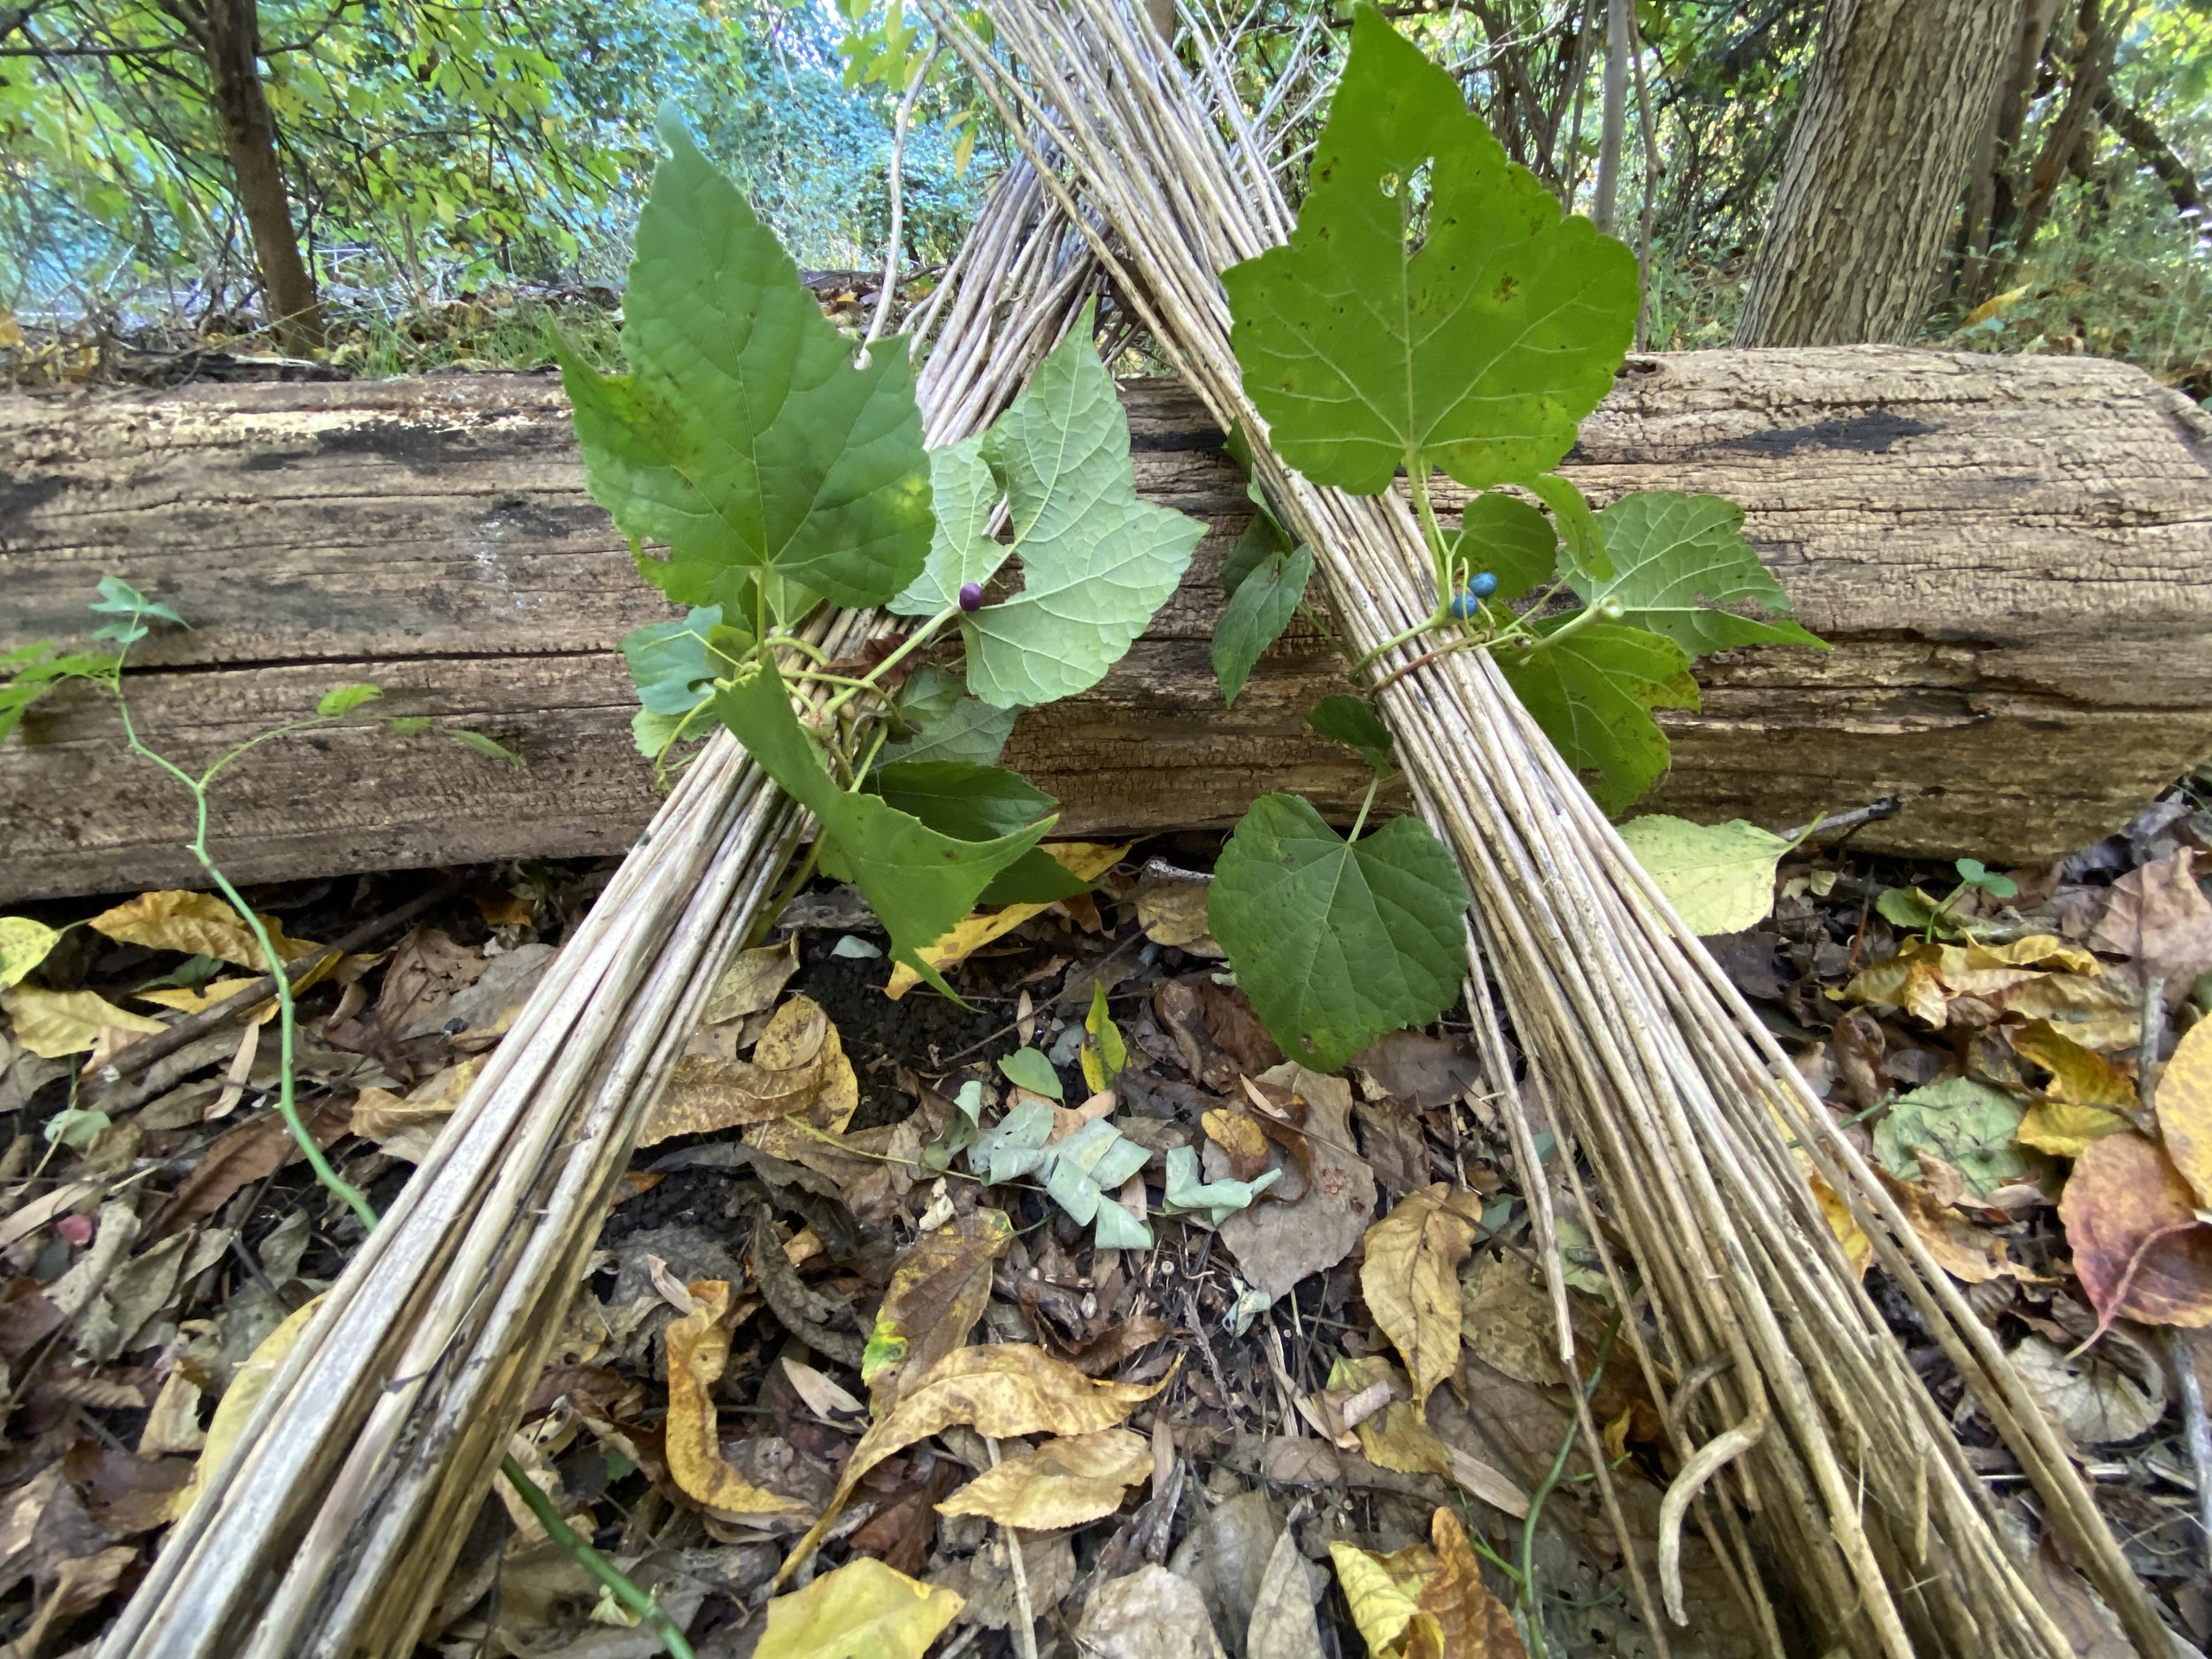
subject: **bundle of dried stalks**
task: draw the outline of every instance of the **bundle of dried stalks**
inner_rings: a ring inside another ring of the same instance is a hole
[[[767,902],[807,824],[726,733],[706,748],[544,977],[437,1147],[307,1325],[244,1432],[100,1650],[104,1658],[407,1655],[433,1609],[565,1311],[641,1122],[697,1021],[703,1001]],[[1033,172],[1017,166],[996,190],[918,325],[947,331],[918,382],[929,443],[952,442],[987,426],[1075,319],[1095,281],[1095,265]],[[856,650],[883,625],[872,612],[820,618],[807,636],[834,657]]]
[[[1949,1426],[1862,1285],[1824,1212],[1821,1187],[1847,1211],[2020,1462],[2054,1530],[2147,1655],[2170,1652],[2166,1633],[2037,1401],[1882,1186],[1701,945],[1674,914],[1482,652],[1425,659],[1409,644],[1383,656],[1381,700],[1425,818],[1455,850],[1474,894],[1471,1008],[1515,1137],[1540,1241],[1551,1239],[1548,1167],[1535,1157],[1531,1117],[1547,1114],[1567,1155],[1550,1163],[1592,1225],[1637,1363],[1666,1417],[1679,1465],[1665,1502],[1655,1562],[1642,1562],[1627,1539],[1595,1426],[1580,1402],[1587,1456],[1628,1556],[1650,1633],[1664,1645],[1648,1576],[1678,1614],[1681,1530],[1686,1517],[1711,1541],[1767,1648],[1821,1654],[2066,1655],[2073,1651]],[[1285,239],[1291,224],[1269,142],[1239,111],[1220,36],[1202,14],[1183,11],[1183,67],[1127,0],[989,0],[996,44],[986,44],[947,0],[922,0],[932,20],[1030,145],[1032,161],[1092,234],[1101,259],[1217,420],[1266,432],[1241,388],[1218,272]],[[1284,468],[1256,441],[1262,483],[1316,552],[1343,627],[1362,651],[1427,616],[1424,542],[1403,501],[1320,490]],[[1563,1361],[1575,1350],[1555,1245],[1549,1265]],[[1770,1603],[1763,1569],[1778,1569],[1788,1607]],[[1501,991],[1524,1078],[1490,998]]]

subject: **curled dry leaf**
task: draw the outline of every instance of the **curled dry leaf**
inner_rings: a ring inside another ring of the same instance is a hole
[[[793,1515],[803,1512],[803,1504],[749,1484],[722,1455],[718,1416],[711,1392],[726,1367],[731,1339],[725,1319],[730,1310],[731,1286],[724,1280],[700,1280],[687,1286],[696,1307],[670,1325],[665,1334],[669,1402],[665,1431],[666,1456],[670,1474],[680,1489],[710,1512],[729,1517]]]
[[[2200,1020],[2182,1039],[2158,1079],[2156,1117],[2166,1153],[2193,1191],[2199,1205],[2212,1207],[2212,1019]]]
[[[1042,1433],[1070,1436],[1093,1433],[1118,1425],[1134,1407],[1164,1388],[1174,1371],[1148,1386],[1095,1381],[1033,1345],[965,1347],[949,1355],[913,1382],[853,1449],[825,1513],[786,1559],[776,1582],[782,1583],[810,1556],[862,1478],[887,1455],[956,1424],[966,1424],[986,1437],[1002,1439]]]
[[[1456,1515],[1440,1507],[1432,1516],[1432,1548],[1414,1545],[1386,1556],[1340,1542],[1331,1544],[1331,1552],[1355,1622],[1374,1659],[1525,1659],[1525,1651],[1509,1610],[1484,1585],[1479,1566]]]
[[[2149,1324],[2192,1326],[2212,1325],[2212,1226],[2198,1220],[2195,1193],[2157,1144],[2131,1132],[2097,1141],[2078,1159],[2061,1201],[2060,1214],[2074,1254],[2074,1268],[2098,1314],[2100,1333],[2120,1315]]]
[[[1314,1072],[1287,1062],[1256,1081],[1290,1090],[1308,1108],[1301,1144],[1311,1162],[1295,1157],[1276,1190],[1281,1198],[1228,1215],[1220,1224],[1220,1240],[1233,1253],[1247,1283],[1271,1298],[1281,1295],[1304,1278],[1334,1266],[1348,1256],[1364,1233],[1377,1204],[1373,1170],[1354,1151],[1350,1087],[1344,1079]],[[1217,1174],[1213,1163],[1221,1155],[1208,1151],[1207,1178],[1210,1182],[1227,1173],[1225,1160]]]
[[[267,968],[253,933],[225,901],[214,894],[188,891],[148,892],[90,918],[87,926],[118,941],[189,955],[203,955],[263,972]],[[315,944],[288,938],[275,918],[261,914],[259,918],[279,957],[288,963],[319,948]]]
[[[1485,1586],[1479,1563],[1459,1520],[1450,1509],[1439,1507],[1432,1516],[1432,1538],[1438,1562],[1437,1571],[1422,1589],[1417,1603],[1421,1613],[1434,1620],[1440,1637],[1439,1650],[1449,1659],[1525,1659],[1525,1650],[1509,1610]]]
[[[712,1133],[803,1114],[823,1129],[840,1130],[858,1105],[857,1081],[834,1024],[812,999],[797,994],[779,1008],[755,1047],[752,1060],[720,1060],[688,1054],[678,1061],[666,1091],[649,1116],[638,1141],[642,1148],[676,1136]]]
[[[1884,1177],[1885,1185],[1933,1259],[1947,1272],[1967,1285],[1985,1283],[2004,1276],[2030,1280],[2037,1277],[2022,1265],[2008,1259],[2006,1241],[1991,1229],[1973,1225],[1955,1214],[1924,1187]]]
[[[1230,1110],[1210,1110],[1202,1114],[1202,1127],[1207,1137],[1221,1148],[1228,1161],[1230,1177],[1238,1181],[1250,1181],[1269,1167],[1268,1139],[1258,1120],[1248,1113]]]
[[[2102,1340],[2085,1351],[2069,1352],[2040,1335],[2030,1334],[2010,1355],[2014,1366],[2043,1402],[2048,1412],[2076,1445],[2094,1446],[2133,1440],[2151,1430],[2162,1417],[2166,1404],[2165,1383],[2157,1361],[2119,1332],[2108,1332]]]
[[[1361,1416],[1348,1409],[1343,1414],[1368,1462],[1398,1473],[1452,1475],[1451,1451],[1428,1425],[1420,1409],[1409,1402],[1404,1374],[1384,1356],[1368,1356],[1354,1359],[1338,1358],[1333,1366],[1326,1397],[1348,1407],[1379,1384],[1386,1389],[1385,1404]]]
[[[113,1031],[146,1034],[165,1029],[161,1021],[119,1008],[90,991],[58,993],[19,984],[0,994],[0,1007],[12,1019],[16,1041],[32,1054],[50,1060],[90,1051],[101,1043],[104,1033]]]
[[[2129,872],[2114,883],[2107,906],[2091,930],[2088,941],[2093,948],[2132,959],[2142,973],[2165,979],[2170,989],[2183,989],[2212,965],[2212,902],[2208,902],[2194,873],[2194,855],[2188,848],[2177,848],[2167,856]]]
[[[1423,1406],[1435,1386],[1451,1374],[1458,1363],[1463,1311],[1456,1271],[1471,1250],[1479,1212],[1467,1213],[1476,1201],[1440,1182],[1409,1195],[1366,1233],[1360,1284],[1370,1311],[1402,1356],[1412,1380],[1414,1407]]]
[[[936,1506],[940,1514],[980,1516],[1007,1526],[1044,1531],[1081,1525],[1117,1511],[1129,1488],[1151,1477],[1153,1451],[1148,1437],[1116,1427],[1084,1435],[1055,1439],[1022,1455],[1008,1459],[981,1474]]]
[[[1012,1222],[1002,1211],[982,1207],[919,1236],[898,1261],[868,1337],[860,1369],[877,1416],[888,1411],[896,1402],[905,1379],[924,1375],[943,1356],[964,1347],[990,1301],[993,1268],[1013,1235]]]
[[[2113,1111],[2126,1111],[2136,1105],[2136,1089],[2129,1074],[2103,1056],[2077,1041],[2048,1020],[2038,1020],[2008,1031],[2015,1051],[2053,1074],[2047,1092],[2052,1100],[2080,1107],[2101,1108]]]
[[[1952,1000],[1964,996],[2026,1021],[2047,1020],[2080,1045],[2103,1053],[2122,1049],[2139,1039],[2140,1015],[2133,991],[2106,978],[2096,957],[2051,935],[2032,935],[2002,945],[1916,943],[1889,960],[1863,969],[1845,988],[1845,1000],[1879,1008],[1901,1009],[1933,1028],[1947,1025]]]
[[[710,995],[702,1016],[703,1023],[714,1025],[741,1018],[772,1007],[798,967],[798,933],[795,931],[784,946],[767,946],[739,952]]]
[[[862,1556],[818,1577],[799,1592],[770,1600],[764,1623],[754,1659],[919,1659],[963,1610],[964,1599],[953,1591],[918,1582],[872,1557]]]
[[[1332,1541],[1329,1551],[1351,1616],[1373,1659],[1407,1659],[1425,1635],[1429,1639],[1419,1651],[1429,1655],[1440,1651],[1436,1632],[1416,1629],[1417,1621],[1425,1618],[1417,1598],[1439,1567],[1433,1551],[1418,1543],[1386,1555],[1340,1541]]]

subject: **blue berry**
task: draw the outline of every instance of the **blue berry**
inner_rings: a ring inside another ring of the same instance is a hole
[[[1498,579],[1494,573],[1486,571],[1475,574],[1467,585],[1469,590],[1477,599],[1487,599],[1494,594],[1498,586]]]
[[[1480,601],[1471,590],[1463,588],[1454,595],[1449,609],[1454,618],[1463,620],[1471,619],[1480,613]]]
[[[984,589],[980,584],[972,581],[964,584],[959,590],[957,599],[959,608],[964,612],[973,612],[980,609],[984,602]]]

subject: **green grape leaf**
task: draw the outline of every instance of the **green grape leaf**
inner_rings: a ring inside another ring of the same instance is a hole
[[[1171,1147],[1165,1155],[1166,1175],[1162,1214],[1202,1213],[1217,1225],[1236,1211],[1248,1208],[1256,1198],[1280,1178],[1281,1170],[1271,1168],[1249,1181],[1224,1180],[1210,1183],[1202,1181],[1197,1151],[1189,1147]]]
[[[1491,491],[1468,502],[1455,547],[1455,561],[1464,579],[1486,571],[1496,576],[1495,599],[1502,603],[1519,598],[1558,575],[1559,538],[1550,519],[1540,510],[1519,497]]]
[[[640,225],[625,308],[624,348],[633,375],[603,379],[566,349],[560,353],[591,492],[630,537],[666,542],[667,560],[640,559],[646,575],[678,603],[723,605],[732,616],[750,601],[758,573],[795,581],[844,605],[880,604],[915,578],[931,543],[930,481],[908,354],[897,339],[879,342],[865,368],[855,366],[853,347],[826,318],[774,235],[674,121],[662,128],[672,154],[657,168]]]
[[[1340,693],[1323,699],[1307,716],[1308,725],[1319,735],[1354,748],[1379,772],[1391,770],[1392,735],[1379,712],[1366,698]]]
[[[62,653],[51,641],[36,641],[0,654],[0,741],[15,730],[27,710],[69,679],[100,679],[116,671],[119,659],[112,656],[88,653]]]
[[[1521,701],[1573,770],[1596,774],[1590,793],[1609,815],[1624,811],[1666,771],[1670,752],[1666,737],[1650,713],[1654,708],[1699,708],[1698,687],[1688,673],[1688,657],[1678,645],[1661,635],[1620,623],[1597,622],[1581,627],[1569,639],[1524,657],[1509,650],[1498,653],[1499,666]],[[1557,632],[1573,618],[1539,626],[1540,636]]]
[[[908,734],[887,742],[878,758],[881,765],[913,761],[964,761],[982,765],[995,764],[1011,732],[1018,711],[995,709],[965,694],[958,674],[926,664],[916,671],[902,689],[896,704],[899,720],[912,729]]]
[[[1281,634],[1294,616],[1315,566],[1310,549],[1301,547],[1286,554],[1271,554],[1235,588],[1215,630],[1211,648],[1212,664],[1227,704],[1233,704],[1257,660]]]
[[[1047,1056],[1034,1048],[1019,1048],[999,1061],[1000,1071],[1011,1081],[1019,1087],[1056,1101],[1064,1099],[1064,1088],[1056,1071]]]
[[[1579,419],[1600,402],[1632,339],[1639,290],[1634,255],[1582,219],[1571,217],[1529,172],[1510,162],[1452,78],[1366,5],[1353,21],[1351,54],[1317,148],[1308,192],[1288,243],[1224,272],[1238,364],[1277,454],[1317,482],[1370,495],[1387,488],[1400,465],[1417,456],[1474,488],[1535,476],[1555,465],[1574,442]]]
[[[1467,969],[1463,915],[1470,896],[1450,854],[1420,820],[1404,816],[1348,844],[1302,798],[1272,794],[1256,801],[1222,849],[1209,896],[1209,929],[1226,952],[1258,1016],[1285,1053],[1315,1071],[1328,1071],[1389,1032],[1432,1020],[1453,1001]]]
[[[932,829],[964,841],[986,841],[1013,833],[1052,812],[1058,803],[1013,772],[991,766],[949,761],[909,761],[879,767],[870,776],[869,784],[889,804],[917,818]]]
[[[1233,596],[1240,589],[1247,578],[1271,558],[1288,551],[1291,543],[1270,514],[1263,511],[1255,514],[1220,569],[1219,579],[1225,592]]]
[[[928,557],[920,573],[887,607],[896,614],[926,618],[957,605],[959,588],[967,582],[987,583],[1015,549],[989,536],[991,519],[1004,494],[983,455],[987,433],[928,452],[935,523]]]
[[[1194,518],[1139,500],[1128,461],[1128,423],[1114,386],[1090,341],[1088,324],[1079,324],[1036,370],[1028,387],[982,439],[980,455],[1007,501],[1012,542],[933,550],[923,580],[893,603],[901,614],[935,614],[979,568],[994,572],[1010,554],[1022,561],[1022,589],[1001,602],[960,616],[970,689],[1001,710],[1046,703],[1087,689],[1122,657],[1185,572],[1203,526]]]
[[[1957,1169],[1967,1193],[1977,1200],[1986,1199],[1999,1187],[2032,1172],[2039,1161],[2014,1142],[2025,1111],[2023,1103],[2007,1092],[1966,1077],[1955,1077],[1909,1092],[1895,1101],[1873,1129],[1873,1150],[1885,1170],[1900,1179],[1916,1182],[1926,1179],[1918,1155],[1924,1148]]]
[[[1621,838],[1691,931],[1701,936],[1736,933],[1755,926],[1773,910],[1777,863],[1793,843],[1742,818],[1707,826],[1668,815],[1646,815],[1619,826]]]
[[[996,877],[978,900],[985,906],[1013,904],[1047,904],[1091,890],[1097,883],[1077,875],[1044,849],[1035,848]]]
[[[619,647],[644,710],[654,713],[681,717],[703,702],[718,672],[727,671],[731,664],[724,662],[718,668],[708,647],[709,631],[721,624],[721,606],[692,608],[684,618],[643,625],[622,637]]]
[[[1694,657],[1738,646],[1779,643],[1825,647],[1825,642],[1787,617],[1790,602],[1742,534],[1743,509],[1718,496],[1653,491],[1624,496],[1596,515],[1611,572],[1610,579],[1593,583],[1578,574],[1575,588],[1587,605],[1617,599],[1623,608],[1622,621],[1667,636]]]
[[[755,760],[787,794],[815,816],[853,879],[890,933],[893,958],[906,963],[947,996],[954,994],[919,953],[964,918],[992,879],[1036,845],[1055,822],[1049,816],[995,840],[969,841],[944,834],[875,795],[842,790],[833,780],[791,708],[785,684],[772,660],[749,664],[716,694],[715,711]]]

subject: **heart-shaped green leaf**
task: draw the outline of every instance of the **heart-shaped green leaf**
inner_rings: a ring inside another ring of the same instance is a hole
[[[1517,496],[1490,491],[1470,501],[1464,510],[1454,556],[1463,580],[1486,571],[1496,577],[1495,598],[1501,602],[1517,599],[1557,575],[1559,540],[1551,520],[1536,507]]]
[[[1652,491],[1624,496],[1596,515],[1610,570],[1610,580],[1593,582],[1578,574],[1574,586],[1586,605],[1617,600],[1623,607],[1622,622],[1667,636],[1694,657],[1738,646],[1781,643],[1823,647],[1826,643],[1788,618],[1789,600],[1742,534],[1743,509],[1718,496]]]
[[[1701,936],[1734,933],[1756,926],[1774,907],[1776,864],[1793,843],[1743,819],[1706,826],[1668,815],[1647,815],[1619,826],[1622,839],[1689,928]]]
[[[1508,650],[1499,653],[1499,664],[1513,689],[1569,764],[1578,772],[1596,773],[1590,793],[1608,813],[1624,812],[1668,768],[1670,746],[1650,711],[1659,707],[1697,709],[1700,696],[1683,649],[1662,635],[1619,623],[1596,622],[1578,628],[1571,636],[1522,657]],[[1568,619],[1539,627],[1541,635],[1562,630]]]
[[[1463,917],[1470,895],[1449,853],[1418,818],[1402,817],[1348,844],[1301,797],[1271,794],[1256,800],[1221,851],[1209,897],[1209,928],[1225,950],[1256,1012],[1283,1052],[1315,1071],[1330,1071],[1385,1033],[1432,1019],[1454,1000],[1467,968]]]

